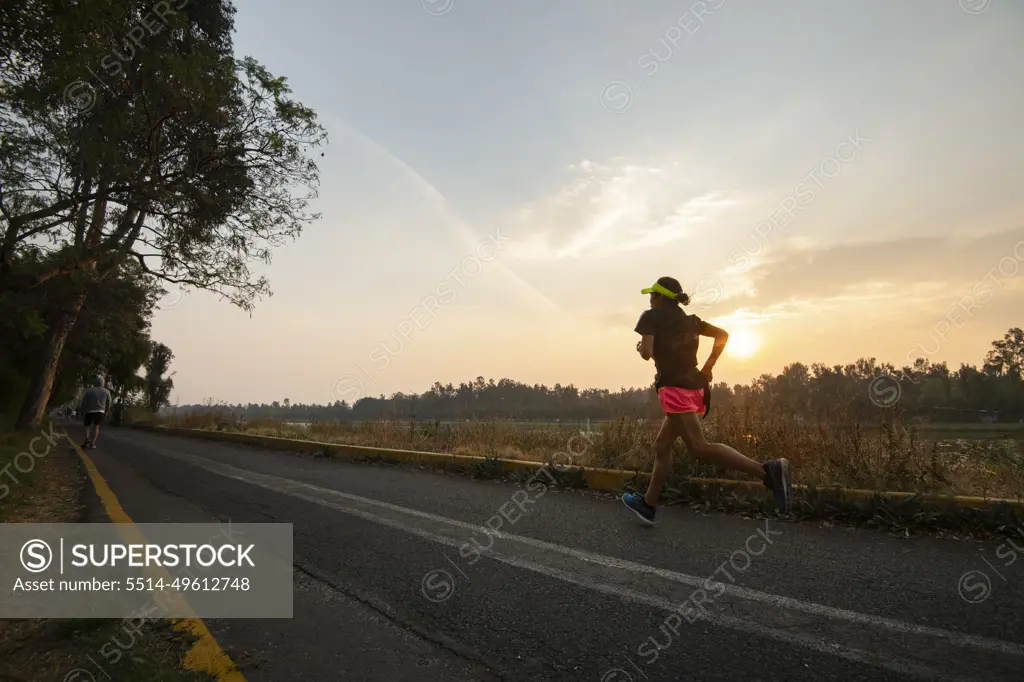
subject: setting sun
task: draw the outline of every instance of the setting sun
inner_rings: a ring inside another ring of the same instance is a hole
[[[726,351],[730,354],[738,358],[748,358],[754,355],[760,347],[760,341],[756,334],[748,330],[738,330],[730,334],[726,347]]]

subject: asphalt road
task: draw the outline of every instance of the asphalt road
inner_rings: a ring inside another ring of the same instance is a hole
[[[642,528],[617,500],[601,494],[554,490],[540,477],[527,487],[428,472],[350,464],[107,427],[90,456],[135,522],[289,522],[294,524],[294,619],[208,620],[207,625],[251,682],[326,680],[388,681],[583,680],[606,682],[701,680],[876,680],[943,679],[1020,680],[1024,661],[1024,530],[1017,544],[975,544],[936,538],[893,538],[881,532],[700,514],[679,507],[664,510],[656,528]]]

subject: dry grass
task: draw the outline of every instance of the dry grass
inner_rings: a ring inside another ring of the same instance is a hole
[[[183,669],[180,662],[191,643],[190,637],[174,631],[166,621],[151,621],[139,627],[131,622],[114,619],[9,619],[0,621],[0,679],[16,682],[67,682],[71,680],[114,679],[126,682],[213,682],[208,675]],[[0,500],[0,519],[6,523],[77,523],[83,520],[82,492],[87,485],[87,475],[76,453],[63,438],[33,461],[23,454],[16,464],[15,457],[28,451],[31,439],[50,431],[45,427],[41,430],[20,433],[0,432],[0,471],[11,464],[3,481],[9,488]],[[38,454],[48,447],[38,440],[34,449]]]
[[[988,496],[1024,499],[1024,460],[1016,440],[924,439],[915,427],[902,422],[897,412],[880,412],[880,421],[869,425],[837,410],[826,420],[802,423],[782,418],[770,410],[748,408],[716,411],[704,424],[707,440],[729,444],[757,461],[786,456],[793,466],[794,483],[823,487],[839,486],[869,489]],[[160,422],[184,428],[244,431],[255,434],[345,444],[550,462],[557,452],[572,452],[572,465],[648,471],[651,463],[651,445],[660,425],[660,420],[626,417],[596,425],[589,435],[572,426],[545,426],[507,422],[436,423],[432,422],[317,422],[305,427],[270,419],[243,422],[226,411],[186,415]],[[686,455],[684,444],[677,442],[674,475],[733,477]],[[569,458],[563,454],[556,461],[565,465]]]
[[[81,493],[85,485],[85,474],[74,451],[64,438],[58,437],[52,445],[46,438],[51,430],[45,426],[29,432],[0,432],[0,521],[7,523],[69,523],[77,521],[82,509]],[[39,457],[28,454],[33,439],[37,439],[31,448]]]

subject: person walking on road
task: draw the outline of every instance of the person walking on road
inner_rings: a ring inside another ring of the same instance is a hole
[[[109,390],[104,387],[104,379],[100,376],[96,376],[92,387],[86,389],[83,396],[80,409],[84,416],[84,423],[86,432],[83,448],[95,448],[102,423],[106,414],[110,410],[112,399]]]
[[[724,350],[728,339],[727,332],[685,312],[679,305],[687,305],[690,299],[676,279],[664,276],[640,293],[650,295],[650,309],[642,314],[634,330],[642,337],[635,348],[645,361],[654,358],[656,369],[655,385],[664,416],[663,422],[654,444],[656,457],[648,488],[644,495],[625,493],[622,502],[645,524],[653,526],[660,494],[672,465],[672,447],[678,437],[683,439],[690,454],[706,462],[743,473],[760,480],[772,494],[781,512],[788,513],[791,504],[792,492],[788,459],[782,458],[759,464],[725,444],[706,442],[700,419],[709,405],[713,367]],[[714,338],[714,346],[703,368],[697,369],[697,351],[701,335]]]

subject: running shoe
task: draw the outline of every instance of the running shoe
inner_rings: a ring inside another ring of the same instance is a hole
[[[781,513],[785,514],[789,512],[792,502],[792,488],[788,460],[784,458],[763,463],[765,474],[764,484],[772,493],[775,501]]]
[[[646,525],[654,525],[655,519],[656,509],[651,507],[644,501],[643,496],[629,493],[625,493],[621,498],[624,505],[629,509]]]

